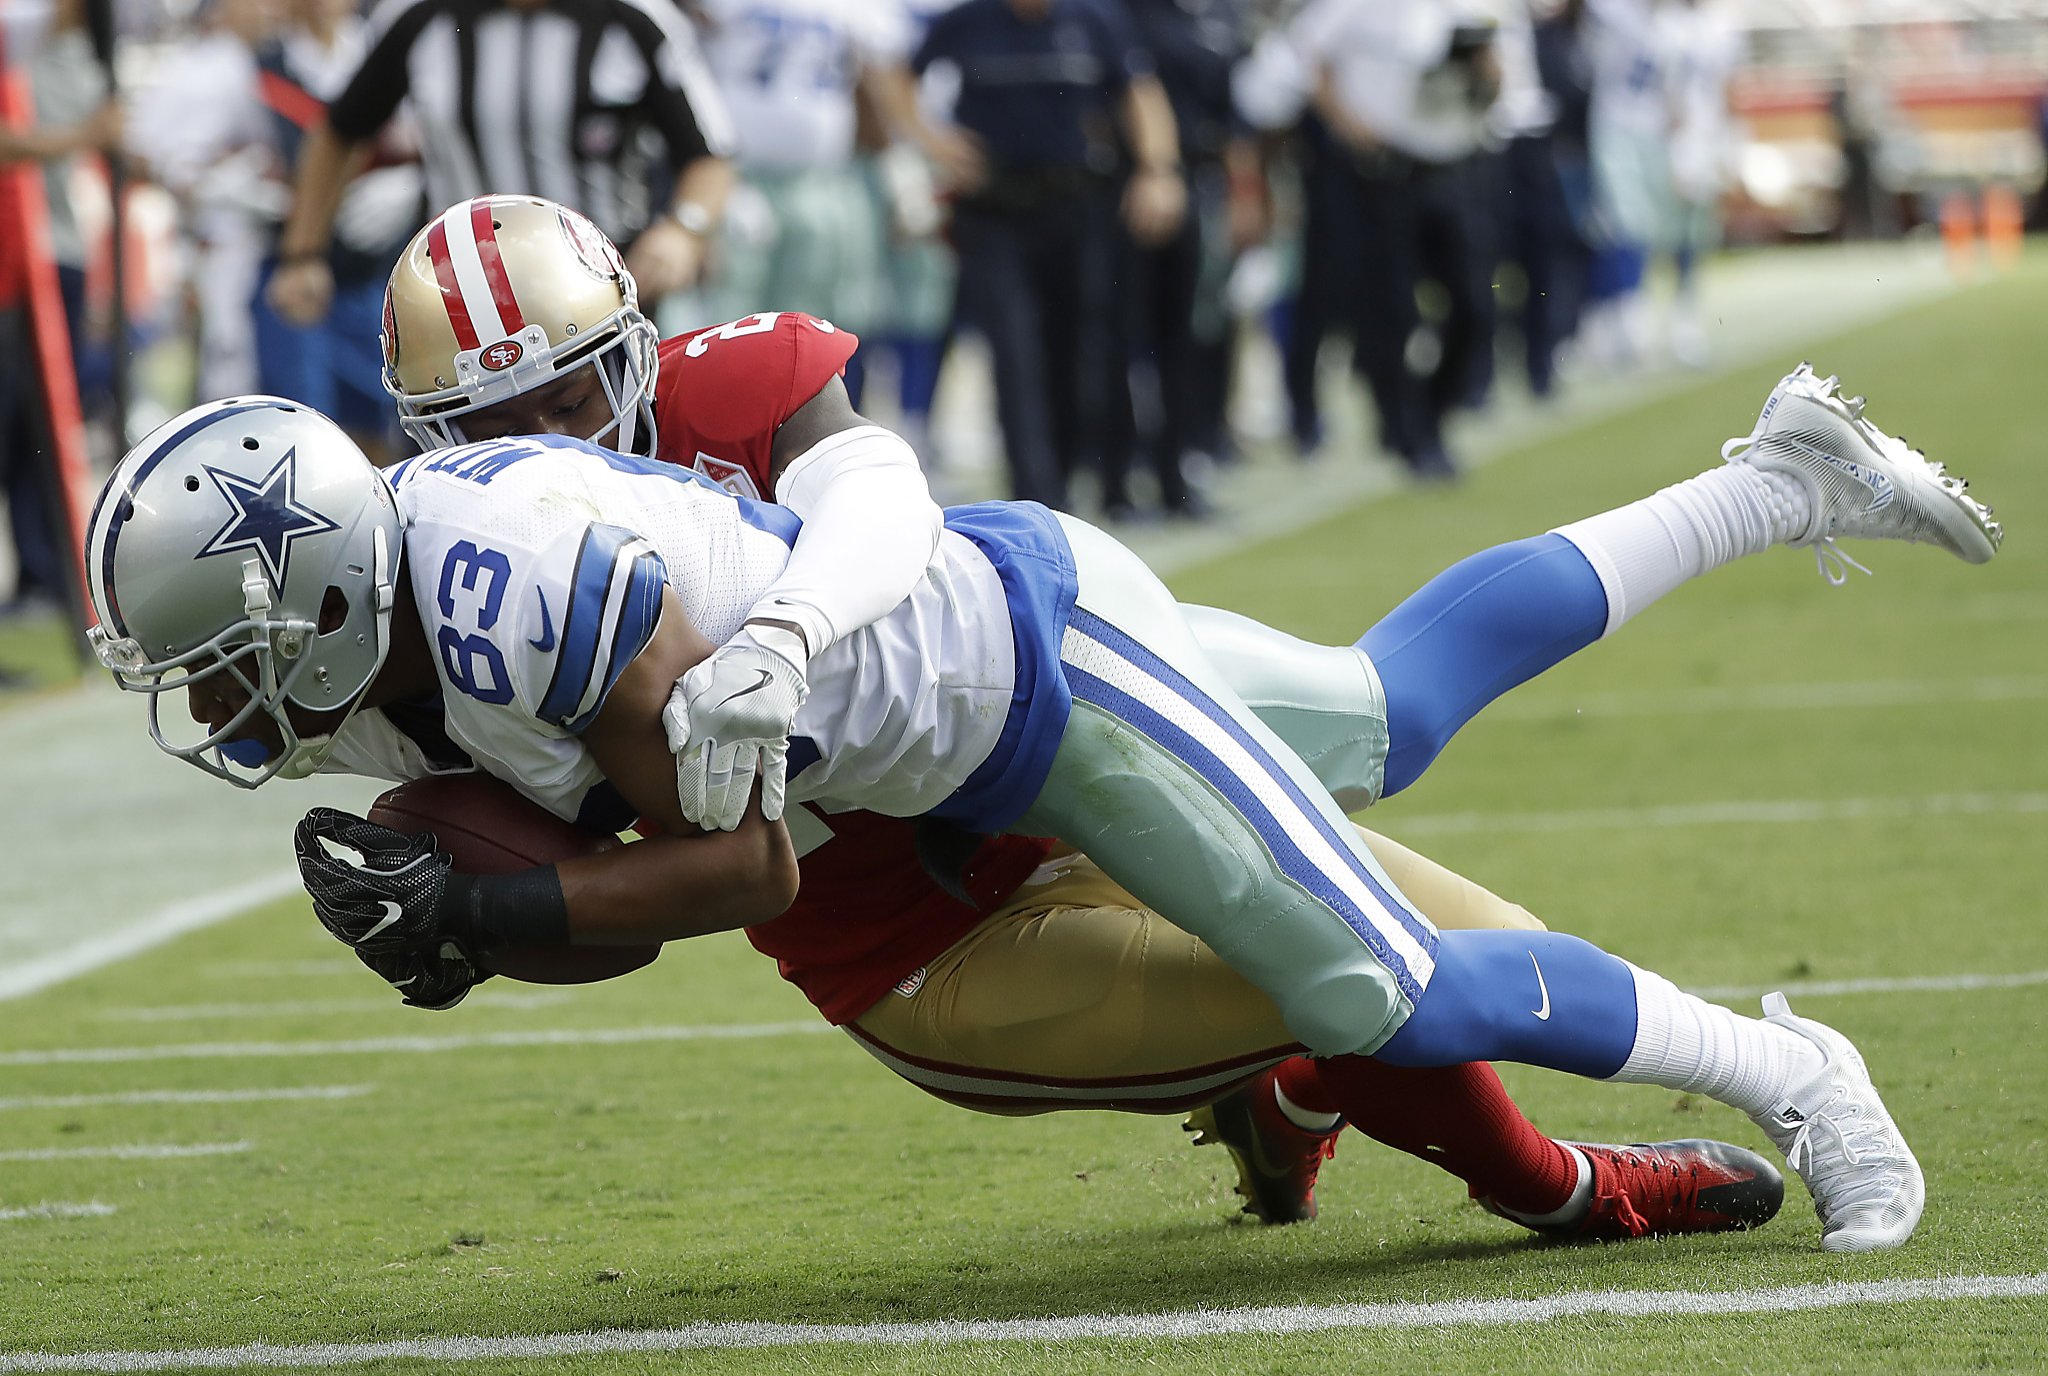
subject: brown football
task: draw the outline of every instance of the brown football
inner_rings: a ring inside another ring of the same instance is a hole
[[[613,837],[594,835],[560,819],[490,775],[475,773],[432,777],[406,783],[383,794],[369,811],[369,820],[407,834],[432,831],[441,850],[452,856],[456,871],[477,874],[502,873],[605,851],[621,844]],[[659,944],[626,946],[545,946],[503,947],[477,953],[484,967],[518,981],[546,984],[589,983],[620,976],[651,963],[660,952]]]

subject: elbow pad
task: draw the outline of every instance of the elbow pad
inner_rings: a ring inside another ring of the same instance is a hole
[[[790,464],[775,487],[778,500],[804,520],[785,569],[749,612],[749,619],[787,620],[802,627],[810,655],[888,614],[905,599],[928,568],[943,528],[943,514],[933,500],[915,453],[901,437],[879,426],[862,426],[826,437]]]

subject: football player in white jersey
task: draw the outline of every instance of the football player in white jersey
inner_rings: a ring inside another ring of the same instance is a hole
[[[602,781],[672,834],[625,850],[500,877],[459,876],[428,848],[351,819],[315,813],[300,829],[301,863],[322,921],[357,948],[665,940],[768,919],[789,903],[797,876],[786,833],[755,812],[734,832],[687,840],[661,717],[676,683],[746,616],[788,559],[797,521],[670,467],[563,440],[495,441],[412,459],[386,479],[321,418],[272,399],[236,399],[175,418],[122,461],[93,515],[89,556],[101,658],[131,688],[186,688],[203,739],[169,748],[230,779],[221,746],[252,738],[269,757],[252,781],[306,768],[352,711],[439,689],[450,733],[483,766],[565,817]],[[1737,1017],[1574,938],[1528,931],[1439,933],[1403,899],[1305,765],[1237,699],[1199,650],[1170,596],[1130,553],[1087,525],[1019,503],[950,512],[925,577],[897,609],[819,653],[795,738],[812,744],[790,775],[791,797],[994,830],[1014,827],[1076,842],[1132,893],[1205,941],[1269,996],[1299,1040],[1323,1054],[1368,1050],[1396,1066],[1504,1059],[1708,1094],[1749,1113],[1802,1170],[1835,1251],[1895,1246],[1911,1233],[1922,1203],[1919,1170],[1848,1041],[1768,1000],[1766,1021]],[[1717,563],[1773,540],[1852,534],[1931,540],[1981,562],[1996,549],[1996,523],[1936,468],[1880,434],[1803,371],[1775,391],[1740,463],[1562,532],[1513,559],[1579,558],[1603,601],[1601,633],[1678,579],[1674,563]],[[1673,557],[1673,521],[1691,529]]]

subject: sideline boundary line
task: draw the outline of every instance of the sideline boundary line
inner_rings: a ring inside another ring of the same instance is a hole
[[[1009,1342],[1060,1343],[1096,1339],[1171,1340],[1251,1334],[1282,1335],[1347,1330],[1494,1328],[1592,1316],[1622,1318],[1715,1317],[1794,1313],[1853,1306],[2034,1298],[2048,1294],[2048,1272],[2029,1275],[1974,1275],[1726,1291],[1578,1291],[1541,1298],[1243,1308],[1057,1318],[847,1324],[703,1323],[676,1328],[494,1337],[472,1336],[293,1345],[254,1344],[151,1352],[115,1350],[89,1353],[0,1352],[0,1372],[114,1372],[262,1367],[276,1369],[331,1367],[385,1360],[468,1361],[835,1345],[897,1347]]]
[[[160,946],[178,937],[303,891],[296,870],[283,871],[158,909],[134,923],[40,957],[29,959],[0,972],[0,1001],[22,997]]]

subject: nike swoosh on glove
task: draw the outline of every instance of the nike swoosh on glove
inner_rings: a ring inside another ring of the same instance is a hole
[[[355,951],[359,960],[393,987],[406,1005],[436,1011],[451,1009],[461,1002],[474,986],[492,977],[490,973],[477,967],[459,945],[449,940],[398,951]]]
[[[436,838],[428,832],[413,837],[333,808],[315,808],[294,829],[294,846],[302,879],[320,922],[338,939],[361,952],[394,952],[422,946],[442,936],[442,912],[453,861],[438,851]]]
[[[679,801],[684,818],[708,829],[731,831],[739,826],[758,777],[763,817],[773,821],[783,815],[788,735],[809,691],[805,673],[807,659],[801,636],[780,627],[748,624],[729,642],[678,680],[662,716],[670,749],[677,757]]]

